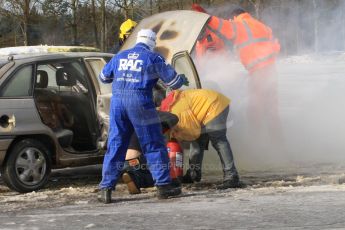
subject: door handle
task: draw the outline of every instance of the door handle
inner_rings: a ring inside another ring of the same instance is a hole
[[[12,125],[14,128],[16,125],[16,120],[14,115],[13,114],[10,118],[9,116],[8,123],[8,124]]]
[[[16,120],[14,115],[10,116],[6,115],[2,115],[0,118],[0,129],[3,131],[11,131],[16,125]]]

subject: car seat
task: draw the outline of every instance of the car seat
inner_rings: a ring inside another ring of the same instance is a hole
[[[69,108],[72,112],[75,118],[74,123],[73,129],[75,136],[73,147],[78,150],[92,150],[97,148],[96,145],[97,140],[96,129],[96,122],[91,113],[92,109],[91,104],[91,100],[85,93],[81,92],[76,92],[71,88],[77,85],[77,79],[83,78],[74,68],[69,66],[65,66],[65,67],[58,69],[56,73],[56,82],[59,87],[58,95],[60,96],[64,104],[68,105]],[[61,87],[71,87],[67,90],[65,89],[61,90]]]
[[[47,90],[48,82],[48,76],[47,72],[42,70],[38,70],[35,85],[35,89],[34,94],[40,116],[41,116],[42,122],[53,130],[60,144],[64,148],[70,146],[72,142],[73,138],[73,131],[66,129],[64,129],[59,118],[57,108],[59,108],[58,104],[58,98],[56,94],[48,89]],[[67,112],[64,113],[68,114]]]

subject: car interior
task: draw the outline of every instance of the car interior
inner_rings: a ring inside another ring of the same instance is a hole
[[[37,70],[37,75],[34,93],[39,113],[44,124],[50,127],[56,135],[61,146],[68,151],[73,152],[91,151],[97,149],[98,127],[97,122],[93,114],[92,101],[90,96],[85,78],[73,65],[64,64],[55,69],[55,76],[48,76],[48,72],[44,70]],[[48,86],[49,78],[55,78],[54,86]]]

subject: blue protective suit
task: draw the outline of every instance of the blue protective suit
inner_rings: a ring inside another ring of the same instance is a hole
[[[112,94],[110,110],[110,122],[109,129],[108,148],[104,158],[102,174],[102,180],[100,184],[100,188],[114,188],[122,170],[128,145],[132,134],[135,130],[144,154],[156,185],[162,185],[170,183],[171,179],[169,173],[169,161],[164,139],[162,132],[159,118],[156,111],[152,96],[152,89],[160,77],[169,87],[176,89],[180,87],[184,84],[184,80],[175,71],[170,65],[166,64],[164,58],[158,54],[150,51],[149,47],[141,42],[132,48],[119,53],[110,60],[103,69],[99,77],[103,83],[112,83]]]

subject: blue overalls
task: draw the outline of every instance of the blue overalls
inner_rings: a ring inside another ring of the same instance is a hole
[[[103,83],[112,83],[112,94],[110,110],[110,117],[109,134],[107,150],[103,161],[102,180],[100,184],[100,188],[114,188],[120,175],[125,160],[125,156],[132,133],[135,131],[137,135],[142,149],[147,161],[150,170],[156,185],[162,185],[169,184],[171,180],[169,173],[169,162],[168,155],[160,123],[153,100],[152,93],[152,88],[157,82],[159,78],[163,80],[167,86],[175,89],[179,88],[183,85],[184,81],[175,71],[170,65],[166,64],[164,58],[158,54],[149,50],[149,47],[142,43],[138,43],[133,48],[120,52],[107,63],[103,69],[99,77]]]

